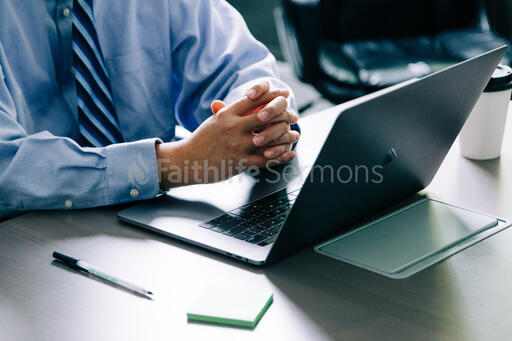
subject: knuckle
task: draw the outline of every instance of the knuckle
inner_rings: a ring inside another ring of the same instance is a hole
[[[237,130],[238,126],[237,122],[235,120],[229,119],[231,120],[225,120],[224,123],[224,127],[226,131],[226,132],[231,133]]]
[[[296,139],[294,135],[290,133],[288,133],[286,137],[286,141],[284,141],[284,143],[288,143],[289,144],[294,143]]]
[[[276,99],[276,105],[280,106],[281,107],[285,105],[287,105],[287,100],[282,96],[278,96]]]
[[[283,97],[280,97],[275,103],[276,110],[280,112],[278,113],[283,113],[286,111],[288,103],[287,102]]]
[[[280,97],[284,98],[283,93],[283,89],[276,89],[271,92],[274,94],[274,99],[277,98],[282,98]]]
[[[289,136],[288,138],[287,134],[285,134],[279,138],[276,142],[278,144],[284,144],[289,142]]]
[[[279,124],[278,122],[280,130],[289,131],[291,129],[289,124],[286,122],[280,122]]]
[[[274,114],[275,116],[276,110],[275,105],[271,104],[269,105],[264,109],[269,113],[269,114],[273,116]]]
[[[282,155],[280,156],[279,157],[275,159],[275,161],[274,165],[280,165],[284,163],[283,161],[283,157]]]
[[[292,160],[293,159],[293,155],[289,152],[287,152],[283,154],[280,158],[280,162],[282,163],[286,163]]]
[[[284,136],[280,136],[282,137],[279,137],[271,143],[273,144],[271,145],[278,146],[279,146],[286,142],[284,138]]]
[[[282,145],[278,145],[271,149],[271,151],[272,151],[274,155],[279,155],[283,153],[284,151],[283,147]]]

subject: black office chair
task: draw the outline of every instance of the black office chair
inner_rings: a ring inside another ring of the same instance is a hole
[[[276,10],[275,16],[281,47],[285,57],[301,80],[313,84],[324,97],[336,103],[343,102],[414,77],[420,77],[455,63],[508,43],[508,41],[490,30],[485,3],[481,0],[282,0],[282,7]],[[509,64],[512,59],[510,50],[502,62]]]

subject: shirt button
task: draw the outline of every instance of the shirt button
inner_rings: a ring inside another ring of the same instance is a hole
[[[134,198],[139,196],[139,191],[136,189],[132,189],[130,192],[130,196]]]
[[[66,200],[65,203],[65,207],[67,208],[71,208],[72,206],[72,201],[68,200]]]
[[[71,10],[68,8],[64,8],[66,9],[63,9],[62,13],[64,17],[68,17],[71,13]]]

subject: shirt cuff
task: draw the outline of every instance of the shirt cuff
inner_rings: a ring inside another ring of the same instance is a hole
[[[114,204],[136,200],[142,200],[156,197],[160,192],[155,146],[156,143],[162,143],[160,139],[155,138],[153,139],[147,139],[134,142],[115,144],[106,147],[107,163],[107,177],[109,201]]]

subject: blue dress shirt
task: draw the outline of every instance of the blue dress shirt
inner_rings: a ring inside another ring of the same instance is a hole
[[[101,148],[80,147],[75,141],[78,137],[76,94],[73,73],[71,9],[73,0],[1,0],[0,5],[0,213],[19,210],[82,208],[112,204],[155,197],[159,192],[157,166],[154,145],[159,140],[172,141],[177,123],[193,131],[210,115],[210,102],[215,99],[222,99],[228,103],[242,96],[252,81],[268,77],[273,87],[287,87],[276,78],[275,58],[249,32],[241,16],[223,0],[103,0],[94,2],[94,13],[97,32],[111,84],[114,105],[125,142]],[[295,110],[293,98],[289,105]]]

